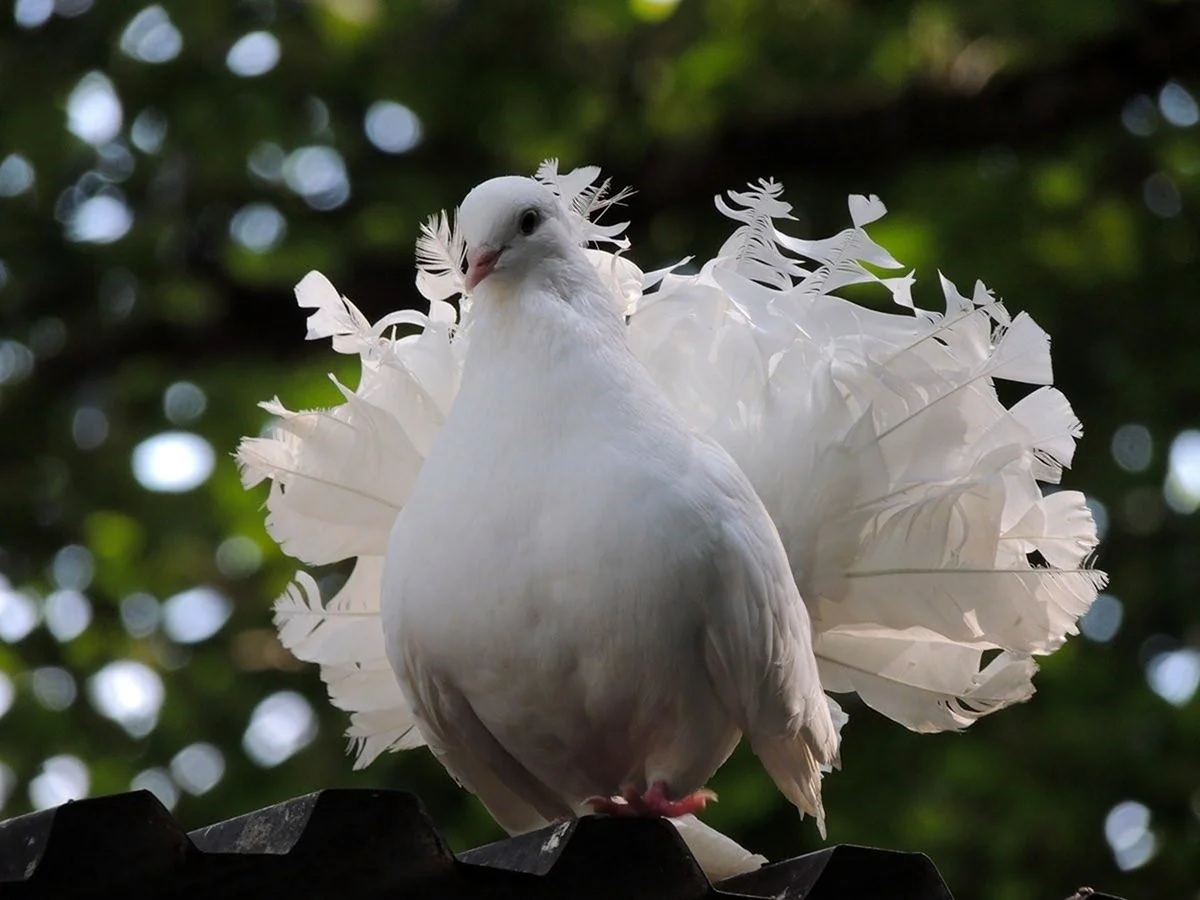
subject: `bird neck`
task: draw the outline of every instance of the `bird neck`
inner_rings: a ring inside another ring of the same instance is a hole
[[[567,346],[576,354],[590,348],[629,352],[624,320],[617,302],[581,250],[554,264],[533,266],[518,277],[485,280],[473,298],[471,331],[472,355],[513,357],[512,363],[521,358],[537,358]]]
[[[513,286],[500,282],[475,293],[469,328],[470,351],[464,366],[457,406],[504,408],[515,416],[519,408],[536,417],[562,418],[566,409],[584,410],[611,403],[614,398],[645,394],[648,376],[633,356],[617,301],[581,252],[581,265],[564,265],[548,275],[534,275]]]

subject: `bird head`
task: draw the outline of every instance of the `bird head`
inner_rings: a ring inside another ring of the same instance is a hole
[[[507,175],[486,181],[474,188],[464,199],[459,212],[458,223],[466,243],[468,267],[465,282],[468,290],[474,290],[484,279],[512,283],[518,281],[537,264],[548,259],[564,259],[580,243],[573,235],[568,213],[554,193],[544,185],[530,178]]]

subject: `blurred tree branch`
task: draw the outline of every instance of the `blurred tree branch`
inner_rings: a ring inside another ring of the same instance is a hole
[[[1066,135],[1097,120],[1114,115],[1136,94],[1156,91],[1167,79],[1200,73],[1200,1],[1184,0],[1174,3],[1144,3],[1141,14],[1126,29],[1044,66],[1001,74],[975,93],[954,93],[939,85],[915,85],[886,105],[806,113],[775,122],[740,122],[716,139],[697,147],[662,146],[655,149],[641,175],[639,189],[654,208],[681,205],[731,185],[768,174],[780,175],[787,171],[889,171],[920,160],[976,152],[993,145],[1015,148],[1052,147]]]
[[[641,211],[670,209],[684,215],[706,209],[714,192],[763,175],[887,172],[921,160],[978,152],[992,146],[1015,148],[1051,147],[1087,124],[1115,115],[1134,95],[1155,90],[1170,78],[1200,73],[1200,1],[1186,0],[1170,4],[1144,3],[1141,15],[1119,32],[1046,65],[999,75],[975,93],[954,93],[941,86],[916,84],[886,105],[803,113],[776,121],[732,121],[724,133],[691,143],[665,141],[634,160],[627,151],[598,146],[593,155],[619,183],[636,185]],[[63,354],[39,367],[38,380],[42,390],[51,390],[112,369],[123,359],[137,355],[190,360],[245,357],[292,359],[310,352],[291,323],[298,314],[279,290],[238,283],[210,255],[197,253],[185,263],[187,270],[216,288],[226,301],[226,313],[203,328],[156,323],[131,328],[105,341],[74,342]],[[449,137],[433,136],[409,156],[411,170],[451,180],[465,172],[497,172],[505,167],[503,150]],[[379,314],[400,295],[413,298],[411,255],[398,253],[394,261],[355,264],[339,286],[370,314]],[[330,234],[336,234],[354,212],[352,206],[328,214]]]

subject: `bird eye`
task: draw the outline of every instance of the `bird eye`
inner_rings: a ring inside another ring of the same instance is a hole
[[[520,219],[519,226],[521,233],[527,236],[533,233],[540,221],[540,217],[537,211],[533,209],[529,209],[523,213]]]

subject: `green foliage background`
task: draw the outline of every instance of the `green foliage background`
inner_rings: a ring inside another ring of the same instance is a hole
[[[55,590],[54,560],[62,547],[85,546],[93,559],[90,627],[63,643],[41,626],[0,649],[16,697],[0,723],[6,816],[30,809],[28,787],[48,757],[70,753],[88,764],[91,794],[117,792],[199,740],[222,750],[225,775],[207,793],[181,794],[174,815],[191,828],[322,787],[381,785],[417,791],[457,848],[496,838],[497,829],[421,750],[353,774],[343,750],[343,715],[329,707],[315,670],[297,667],[273,641],[269,605],[295,571],[263,531],[260,493],[244,494],[228,452],[266,421],[254,403],[278,393],[292,408],[336,401],[324,373],[354,374],[326,345],[308,345],[290,287],[309,269],[320,268],[371,317],[420,301],[411,283],[416,223],[489,175],[529,171],[544,157],[601,165],[639,192],[629,203],[635,259],[648,268],[685,254],[712,254],[726,226],[711,207],[712,194],[767,174],[787,184],[801,234],[829,235],[847,223],[846,193],[879,193],[892,212],[872,233],[917,273],[925,306],[935,305],[938,268],[966,289],[977,276],[1054,336],[1056,375],[1088,430],[1066,485],[1084,490],[1108,512],[1101,558],[1125,617],[1110,642],[1076,639],[1045,663],[1034,701],[984,720],[962,735],[912,735],[851,701],[841,772],[826,780],[831,840],[926,851],[961,898],[1064,897],[1082,883],[1135,897],[1192,897],[1200,886],[1200,700],[1171,703],[1151,690],[1146,671],[1163,652],[1200,648],[1200,525],[1163,501],[1171,443],[1182,430],[1200,426],[1200,305],[1197,301],[1200,129],[1161,97],[1200,89],[1200,4],[1097,0],[679,0],[477,3],[460,0],[220,0],[163,3],[183,48],[160,65],[136,60],[120,44],[141,3],[66,0],[46,19],[41,0],[18,0],[0,23],[0,161],[16,152],[33,166],[33,184],[0,202],[0,338],[33,348],[23,367],[0,363],[0,573],[35,600]],[[776,858],[818,847],[815,829],[799,822],[749,754],[741,753],[717,777],[712,823]],[[208,398],[204,415],[184,427],[203,436],[219,454],[213,476],[191,493],[150,493],[132,477],[133,447],[165,429],[164,389],[192,381]],[[233,599],[233,616],[214,637],[191,646],[126,631],[120,601],[140,591],[163,599],[202,584]],[[333,210],[316,210],[283,182],[253,175],[247,159],[267,142],[289,154],[303,146],[332,146],[344,161],[351,195]],[[138,739],[100,714],[90,700],[89,679],[110,661],[137,660],[159,672],[166,693],[156,728]],[[280,765],[261,769],[241,746],[252,709],[275,691],[300,691],[319,715],[317,739]],[[109,77],[124,112],[117,146],[92,147],[66,130],[68,96],[89,71]],[[1130,799],[1148,807],[1154,854],[1132,871],[1119,871],[1103,828],[1110,809]],[[364,115],[379,99],[403,103],[420,118],[422,141],[406,154],[380,152],[364,133]],[[70,239],[70,218],[83,198],[119,197],[133,213],[131,229],[109,244]],[[271,203],[287,221],[283,240],[262,253],[235,240],[230,218],[249,203]],[[237,77],[225,60],[236,39],[262,29],[279,39],[279,63],[259,77]],[[1126,424],[1144,425],[1154,442],[1148,468],[1122,468],[1109,443]],[[34,671],[67,670],[78,694],[64,710],[38,702]],[[218,567],[216,547],[240,534],[262,550],[261,566]],[[143,112],[167,125],[159,148],[131,146],[129,130]],[[98,410],[107,429],[100,441],[78,435]]]

